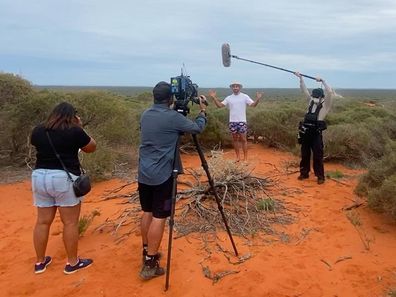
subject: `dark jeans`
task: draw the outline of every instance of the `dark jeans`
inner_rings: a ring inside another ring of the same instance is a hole
[[[311,130],[307,132],[301,145],[301,155],[300,170],[300,174],[304,176],[308,176],[310,171],[310,167],[311,149],[313,154],[313,168],[315,175],[319,178],[324,178],[323,152],[323,144],[322,133],[316,130]]]

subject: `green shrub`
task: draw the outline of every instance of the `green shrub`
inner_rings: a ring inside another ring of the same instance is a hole
[[[96,139],[97,143],[97,150],[93,153],[88,154],[82,153],[80,155],[81,165],[87,172],[94,181],[102,180],[106,179],[111,178],[117,158],[117,154],[115,154],[109,145],[104,138],[100,136]]]
[[[224,118],[222,112],[220,110],[212,112],[208,112],[208,121],[207,125],[205,129],[202,133],[198,135],[199,142],[208,148],[212,148],[216,146],[220,145],[220,147],[231,147],[232,143],[231,137],[228,128],[228,120]]]
[[[10,158],[9,161],[13,163],[18,159],[24,158],[29,148],[30,140],[30,134],[33,127],[43,121],[48,116],[48,110],[51,110],[55,102],[60,100],[59,96],[52,93],[42,92],[27,96],[22,100],[13,104],[8,104],[3,108],[4,114],[2,114],[2,121],[7,122],[7,128],[0,132],[0,142],[2,145],[3,150],[7,151]]]
[[[371,118],[365,122],[359,123],[342,123],[330,126],[328,128],[323,134],[324,136],[325,152],[326,160],[331,160],[340,161],[349,164],[367,165],[370,160],[379,158],[383,155],[385,146],[390,140],[388,133],[384,133],[387,123],[383,123],[379,119]]]
[[[257,202],[257,207],[259,210],[268,211],[274,211],[275,207],[275,202],[274,200],[270,198],[265,198],[267,199],[262,199],[258,201]]]
[[[140,114],[147,102],[142,102],[104,91],[80,91],[69,93],[45,90],[37,91],[32,89],[22,100],[9,100],[1,106],[0,115],[0,123],[6,125],[7,129],[0,131],[1,152],[0,156],[2,165],[9,165],[24,164],[27,157],[35,157],[29,156],[30,148],[30,134],[34,126],[44,121],[53,107],[62,101],[71,102],[76,108],[83,121],[84,127],[87,131],[97,142],[98,146],[96,152],[92,154],[81,154],[82,163],[93,179],[101,179],[110,177],[119,159],[126,160],[136,163],[136,157],[129,158],[125,155],[134,153],[139,142],[139,120]],[[18,81],[13,83],[18,85]],[[5,91],[0,89],[0,93]]]
[[[95,216],[100,216],[100,211],[96,210],[94,210],[88,215],[84,215],[79,218],[78,224],[78,228],[79,236],[83,236],[86,231],[92,222]]]
[[[338,170],[334,170],[336,171],[327,171],[326,173],[326,177],[336,179],[340,179],[344,177],[345,177],[344,173]]]
[[[299,120],[300,122],[303,117],[304,113],[300,106],[301,103],[290,102],[286,103],[276,103],[264,104],[249,113],[248,122],[249,130],[249,134],[257,137],[261,136],[263,138],[263,142],[269,146],[290,150],[296,146],[297,133]]]
[[[387,213],[396,218],[396,173],[384,180],[379,188],[375,189],[375,188],[370,190],[368,196],[368,202],[370,207],[381,212]]]
[[[91,132],[93,137],[100,135],[113,144],[137,144],[138,142],[139,129],[138,120],[140,113],[143,109],[139,104],[124,100],[126,98],[106,92],[92,91],[85,91],[72,94],[73,96],[70,101],[76,107],[85,127]]]
[[[378,105],[370,106],[363,102],[359,100],[344,99],[340,99],[335,101],[334,105],[331,111],[326,118],[327,123],[330,125],[334,125],[342,123],[359,123],[367,121],[370,118],[386,119],[392,116],[392,112],[390,112],[391,109],[384,108],[382,105]]]
[[[328,124],[328,130],[324,132],[326,160],[335,160],[350,164],[367,165],[371,160],[381,158],[384,153],[384,148],[391,140],[396,138],[396,104],[388,103],[386,107],[382,104],[374,102],[369,104],[360,100],[344,98],[336,101],[326,120]]]
[[[68,101],[76,107],[87,131],[98,143],[97,151],[92,154],[81,154],[82,164],[94,180],[109,178],[121,168],[136,166],[138,158],[137,154],[140,137],[139,121],[142,111],[152,104],[152,94],[145,88],[141,88],[141,93],[133,96],[124,89],[117,93],[108,91],[101,87],[100,91],[81,88],[71,91],[65,88],[54,91],[33,88],[29,82],[16,75],[0,73],[0,126],[7,129],[0,129],[0,157],[1,165],[22,165],[29,152],[29,137],[33,127],[44,120],[55,105],[62,101]],[[345,164],[352,164],[368,166],[368,172],[360,180],[355,192],[367,197],[371,207],[395,216],[396,194],[395,184],[396,150],[396,106],[395,93],[391,91],[355,91],[349,90],[349,97],[335,100],[333,108],[326,118],[328,129],[323,132],[325,148],[325,160],[339,161]],[[261,136],[265,145],[279,148],[299,154],[299,147],[297,143],[297,128],[306,111],[306,102],[297,90],[273,90],[267,90],[267,96],[257,107],[247,109],[248,134],[256,138]],[[228,129],[228,110],[224,108],[218,109],[212,104],[207,108],[209,120],[206,129],[198,138],[203,149],[210,149],[217,146],[225,148],[233,146]],[[219,98],[229,94],[230,89],[218,89]],[[194,118],[199,108],[195,104],[191,109],[190,118]],[[190,134],[182,138],[183,143],[191,142]],[[248,90],[250,96],[254,97],[255,90]],[[256,207],[267,207],[263,204]],[[333,176],[339,176],[336,171]]]
[[[359,195],[368,197],[368,202],[370,207],[378,211],[386,213],[396,218],[396,142],[393,142],[392,145],[388,145],[382,158],[376,161],[373,161],[369,166],[368,172],[360,178],[359,182],[354,192]]]
[[[4,107],[5,105],[10,104],[14,104],[23,101],[25,98],[30,96],[34,91],[31,85],[28,81],[17,75],[12,74],[8,73],[4,73],[0,72],[0,109]]]

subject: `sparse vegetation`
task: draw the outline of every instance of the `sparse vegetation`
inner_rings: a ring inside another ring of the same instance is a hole
[[[0,166],[11,166],[20,167],[34,162],[34,153],[29,145],[29,137],[32,127],[43,121],[53,106],[61,101],[68,101],[75,105],[84,122],[84,127],[98,142],[98,152],[83,157],[82,164],[94,180],[110,178],[121,164],[128,164],[122,168],[133,168],[137,162],[137,152],[139,140],[139,120],[141,112],[152,103],[151,89],[142,88],[132,91],[127,88],[94,88],[77,88],[73,89],[65,88],[49,89],[33,87],[28,81],[12,74],[0,73],[0,125],[8,128],[0,130]],[[359,195],[368,197],[369,207],[396,217],[396,95],[394,91],[368,90],[363,91],[343,90],[344,98],[336,99],[334,106],[327,118],[328,128],[324,133],[325,151],[325,159],[368,168],[368,172],[360,181],[356,191]],[[306,108],[306,103],[298,90],[269,89],[266,93],[267,98],[254,109],[248,109],[249,136],[266,145],[297,153],[299,149],[296,139],[298,122],[302,119]],[[208,126],[203,134],[198,137],[203,148],[209,149],[215,146],[223,148],[232,146],[227,127],[227,110],[208,106],[209,121]],[[229,89],[220,89],[217,94],[222,98],[229,93]],[[342,178],[342,172],[329,173],[331,178]],[[190,142],[192,138],[187,135],[182,139],[183,144]],[[254,96],[255,89],[247,90],[247,94]],[[191,109],[191,117],[195,116],[195,105]]]
[[[367,174],[362,176],[355,190],[358,195],[368,197],[368,202],[370,207],[376,210],[390,215],[394,218],[396,218],[396,142],[393,142],[392,144],[386,147],[384,156],[380,159],[374,161],[369,165]]]
[[[346,215],[348,219],[351,223],[352,225],[356,227],[357,226],[361,226],[362,223],[361,222],[359,214],[355,210],[351,210],[351,211],[346,212]]]
[[[326,172],[326,177],[329,178],[336,179],[340,179],[345,177],[344,173],[338,170],[334,170],[336,171],[330,171]]]
[[[90,214],[81,216],[78,223],[78,231],[80,236],[83,236],[86,231],[96,216],[100,216],[100,211],[96,210],[93,210]]]
[[[104,91],[85,90],[67,93],[63,91],[37,90],[32,87],[29,82],[12,75],[0,74],[0,94],[4,94],[0,103],[0,122],[2,126],[8,128],[0,130],[0,141],[1,145],[0,158],[0,166],[21,166],[34,163],[35,154],[30,145],[30,134],[33,127],[45,120],[51,109],[61,101],[68,101],[76,107],[83,121],[84,128],[94,137],[98,144],[98,148],[95,154],[87,155],[81,154],[82,164],[93,180],[108,178],[112,176],[115,166],[129,155],[130,167],[136,164],[138,156],[132,154],[136,149],[139,140],[139,128],[138,121],[141,112],[147,105],[147,99],[137,102],[128,97]]]
[[[273,211],[275,208],[275,201],[273,199],[269,198],[264,198],[266,199],[262,199],[257,202],[257,207],[259,210],[268,211]]]

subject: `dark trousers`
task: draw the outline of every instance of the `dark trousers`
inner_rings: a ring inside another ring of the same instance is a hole
[[[300,174],[304,176],[308,176],[310,171],[310,167],[311,149],[313,154],[313,167],[315,175],[319,178],[324,178],[323,152],[323,144],[322,133],[316,129],[311,131],[307,131],[306,136],[305,134],[301,146],[301,155],[300,170]]]

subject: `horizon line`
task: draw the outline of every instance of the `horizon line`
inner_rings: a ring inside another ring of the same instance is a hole
[[[70,87],[93,88],[146,88],[153,88],[153,86],[141,86],[119,85],[50,85],[44,85],[32,84],[33,87]],[[396,91],[396,88],[370,88],[348,87],[332,87],[333,89],[342,90],[383,90]],[[244,87],[241,89],[291,89],[289,90],[295,89],[299,89],[299,87]],[[199,90],[199,88],[206,89],[229,89],[229,87],[198,87]]]

